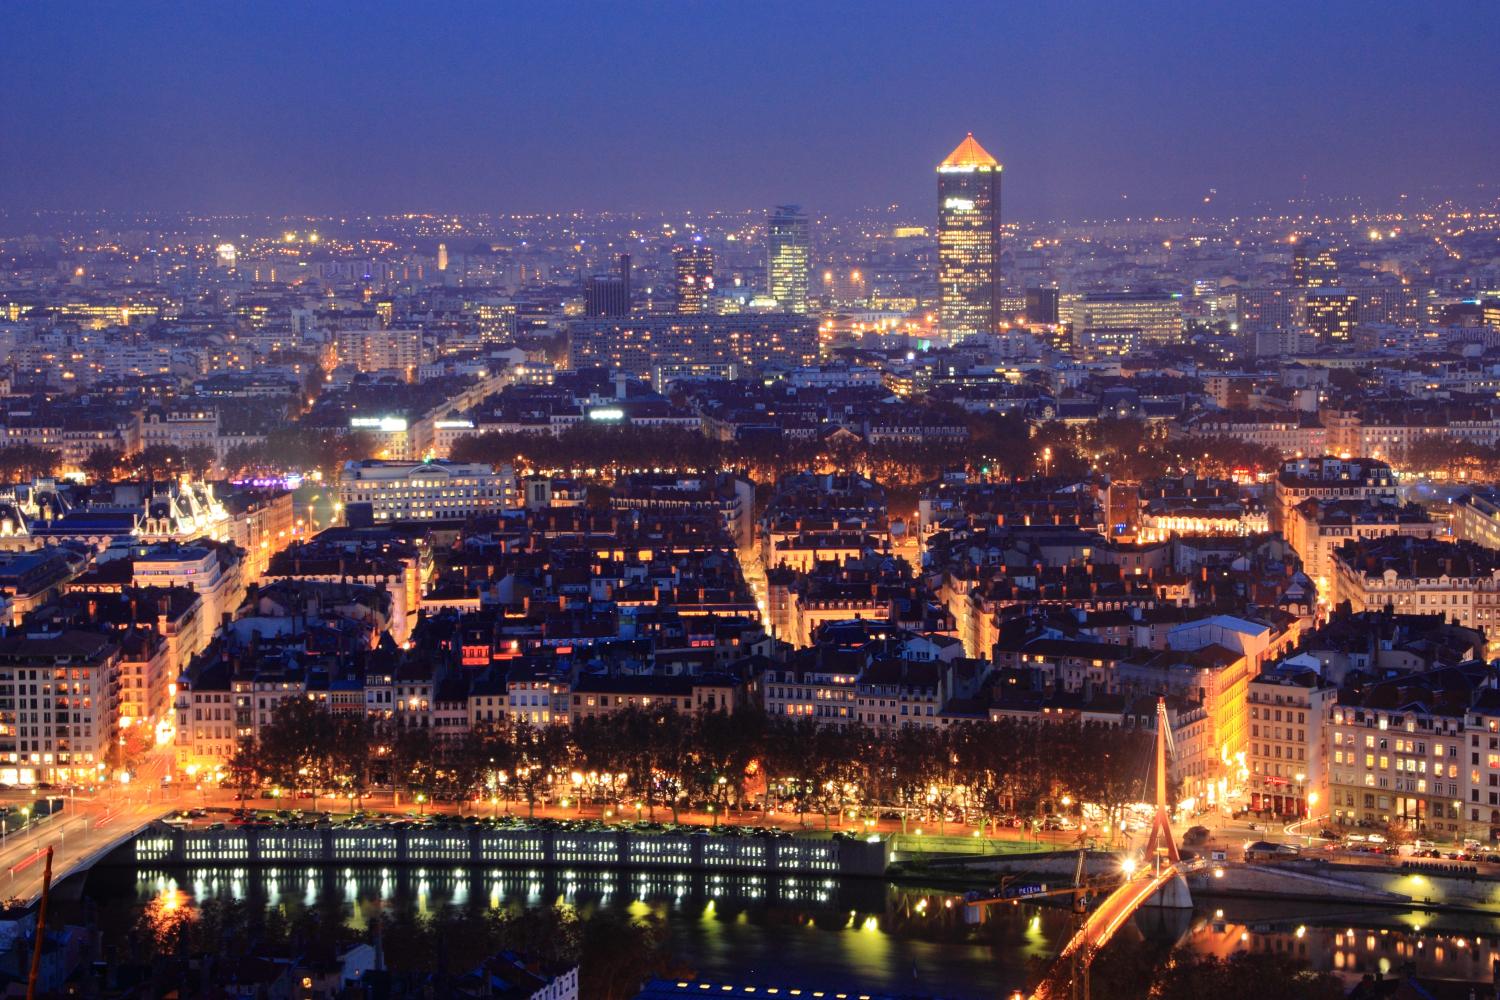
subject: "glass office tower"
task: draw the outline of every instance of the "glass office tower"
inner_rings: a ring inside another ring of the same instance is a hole
[[[940,286],[940,328],[951,343],[967,336],[997,331],[1000,317],[1000,267],[1001,165],[969,134],[938,167],[938,274]]]

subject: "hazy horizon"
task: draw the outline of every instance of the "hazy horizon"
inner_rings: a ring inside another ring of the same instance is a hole
[[[0,159],[0,205],[10,210],[100,210],[262,215],[589,211],[679,212],[796,202],[815,212],[848,213],[861,206],[900,204],[919,217],[933,193],[933,166],[970,131],[1005,164],[1004,217],[1020,221],[1237,213],[1302,197],[1382,200],[1433,186],[1463,190],[1500,181],[1500,101],[1475,101],[1474,94],[1500,93],[1500,7],[1474,4],[1416,11],[1349,2],[1214,9],[1174,1],[1119,7],[1101,2],[918,9],[888,0],[860,5],[764,3],[741,9],[682,3],[495,8],[479,4],[319,6],[267,3],[240,9],[179,4],[19,3],[6,7],[12,50],[0,68],[0,128],[10,152]]]

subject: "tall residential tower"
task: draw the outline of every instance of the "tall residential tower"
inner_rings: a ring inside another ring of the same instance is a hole
[[[938,167],[938,267],[941,332],[951,341],[998,330],[1000,317],[1001,195],[1001,165],[969,134]]]
[[[676,311],[681,314],[698,314],[711,311],[711,298],[714,286],[714,252],[708,247],[696,243],[686,248],[677,250],[674,255],[676,279]]]
[[[767,222],[767,283],[769,296],[776,300],[778,309],[785,312],[803,314],[808,313],[810,253],[810,230],[807,216],[796,205],[782,205],[775,208]]]

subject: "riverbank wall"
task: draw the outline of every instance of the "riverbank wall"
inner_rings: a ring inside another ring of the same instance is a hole
[[[1430,871],[1379,868],[1312,861],[1298,861],[1259,865],[1226,865],[1193,873],[1187,880],[1194,897],[1219,895],[1348,902],[1373,905],[1500,912],[1500,879],[1438,867]]]
[[[1408,868],[1336,863],[1316,858],[1259,863],[1225,862],[1209,864],[1185,876],[1193,898],[1220,896],[1344,903],[1373,906],[1500,912],[1500,878],[1467,866],[1437,864]],[[1006,876],[1060,885],[1070,883],[1078,861],[1076,851],[988,857],[900,859],[891,872],[893,878],[938,884],[951,888],[980,888],[999,883]],[[1085,859],[1084,874],[1093,878],[1119,873],[1120,860],[1116,855],[1090,852]]]

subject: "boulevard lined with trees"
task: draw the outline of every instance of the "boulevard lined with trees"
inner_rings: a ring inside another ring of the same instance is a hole
[[[1039,473],[1064,477],[1082,477],[1097,471],[1126,479],[1147,479],[1191,467],[1204,474],[1227,475],[1234,471],[1270,472],[1280,465],[1280,455],[1273,450],[1227,438],[1172,438],[1164,427],[1133,419],[1103,419],[1078,427],[1052,421],[1035,427],[1017,415],[957,413],[949,421],[966,429],[966,437],[907,443],[870,443],[852,434],[831,434],[817,439],[756,436],[725,442],[694,431],[644,426],[572,427],[557,435],[526,432],[487,433],[460,438],[451,449],[452,460],[546,470],[613,472],[637,468],[690,469],[742,468],[759,481],[770,481],[794,471],[820,467],[861,470],[888,487],[910,486],[935,479],[948,469],[967,468],[977,475],[1012,477]]]
[[[1149,786],[1153,734],[1094,725],[1021,721],[970,722],[940,729],[906,727],[886,736],[860,726],[833,727],[812,720],[769,717],[751,710],[684,715],[671,709],[634,706],[568,726],[525,723],[475,730],[458,737],[436,737],[427,729],[391,729],[362,715],[331,715],[313,703],[299,698],[282,704],[258,741],[244,741],[230,763],[228,780],[244,799],[266,795],[346,802],[355,810],[373,790],[391,790],[417,804],[435,803],[534,815],[538,806],[598,806],[606,816],[678,820],[686,810],[735,821],[759,820],[773,811],[825,829],[884,818],[927,824],[940,834],[951,824],[991,832],[1001,823],[1025,823],[1053,813],[1077,813],[1085,803],[1097,807],[1095,839],[1111,839]]]

